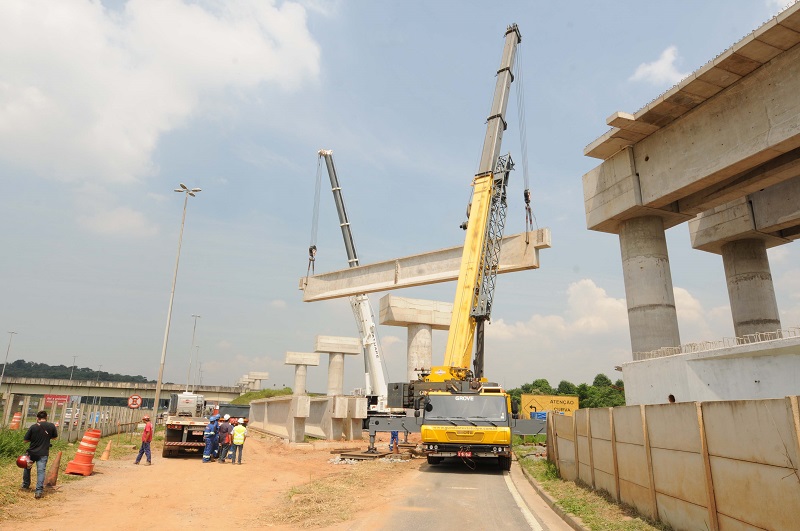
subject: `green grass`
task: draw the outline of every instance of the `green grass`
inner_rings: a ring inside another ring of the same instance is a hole
[[[293,391],[291,388],[285,387],[281,389],[265,389],[258,391],[249,392],[242,395],[231,401],[230,403],[236,405],[247,405],[254,400],[279,396],[291,395]]]
[[[531,447],[521,445],[514,448],[521,465],[557,503],[563,510],[579,518],[590,529],[594,531],[671,531],[670,526],[660,522],[654,522],[638,514],[635,509],[625,504],[619,504],[605,492],[593,490],[590,487],[561,479],[557,467],[546,459],[531,457],[520,457],[527,454]]]

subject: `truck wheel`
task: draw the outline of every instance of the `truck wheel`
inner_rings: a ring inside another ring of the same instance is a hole
[[[512,461],[511,456],[498,456],[498,465],[501,470],[509,471],[511,469],[511,465]]]
[[[169,458],[174,456],[174,451],[166,447],[164,447],[162,451],[162,457],[165,458]]]
[[[438,456],[427,456],[427,460],[428,464],[433,465],[434,465],[438,464],[442,462],[443,458]]]

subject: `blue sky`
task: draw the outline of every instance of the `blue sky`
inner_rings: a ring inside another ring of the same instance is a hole
[[[358,333],[346,300],[303,304],[297,285],[307,266],[318,149],[333,150],[361,264],[462,244],[461,223],[479,157],[506,25],[519,24],[531,187],[537,224],[552,230],[553,249],[542,250],[540,270],[500,276],[487,338],[486,375],[511,388],[538,378],[588,383],[599,371],[617,379],[613,367],[631,358],[618,238],[585,229],[581,176],[600,162],[583,156],[583,148],[606,131],[605,118],[617,111],[634,112],[779,12],[785,2],[742,0],[654,2],[259,1],[187,2],[176,0],[112,2],[9,0],[0,5],[0,331],[16,331],[9,358],[77,366],[154,377],[158,371],[184,197],[171,191],[181,182],[204,191],[189,201],[164,379],[185,383],[191,349],[193,314],[199,314],[196,338],[205,383],[231,385],[247,371],[269,371],[269,386],[293,385],[293,368],[283,365],[285,351],[311,351],[316,334],[354,336]],[[667,231],[682,342],[716,339],[733,334],[721,257],[691,249],[686,224]],[[769,251],[783,327],[800,324],[800,278],[796,245]],[[330,190],[324,180],[319,215],[317,273],[345,268],[346,260]],[[524,231],[523,185],[516,97],[512,97],[503,147],[519,162],[511,183],[507,234]],[[391,381],[404,379],[406,329],[381,326],[379,331]],[[453,301],[454,283],[393,292],[398,296]],[[363,364],[347,359],[345,389],[363,386]],[[325,392],[325,358],[309,372],[309,390]],[[447,336],[434,333],[434,363],[441,362]],[[376,312],[381,294],[370,296]]]

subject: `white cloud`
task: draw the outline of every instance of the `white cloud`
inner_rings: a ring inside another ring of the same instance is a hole
[[[277,299],[270,301],[270,306],[274,308],[285,308],[288,306],[287,305],[286,301],[278,299]]]
[[[147,220],[142,213],[126,207],[118,207],[114,209],[99,211],[89,216],[80,216],[78,220],[79,224],[86,229],[97,234],[136,237],[149,237],[158,233],[158,228]]]
[[[639,65],[634,73],[629,79],[631,81],[644,81],[654,85],[672,85],[677,83],[689,74],[679,72],[675,65],[677,57],[677,46],[670,46],[662,52],[658,60],[651,63],[643,63]]]
[[[392,335],[384,335],[386,336],[381,336],[380,341],[382,349],[386,349],[393,345],[401,343],[401,339],[399,337]]]
[[[241,93],[268,82],[288,92],[318,77],[320,49],[307,30],[305,9],[297,3],[248,0],[233,0],[222,3],[202,2],[131,0],[118,12],[107,9],[99,2],[76,0],[57,2],[12,0],[0,4],[0,158],[47,178],[71,182],[90,180],[109,183],[128,182],[156,172],[150,158],[162,134],[180,127],[199,112],[201,102],[226,93]]]

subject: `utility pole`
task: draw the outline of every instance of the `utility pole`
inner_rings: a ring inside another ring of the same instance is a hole
[[[73,355],[73,365],[71,369],[70,376],[69,380],[72,381],[76,362],[77,355]]]

